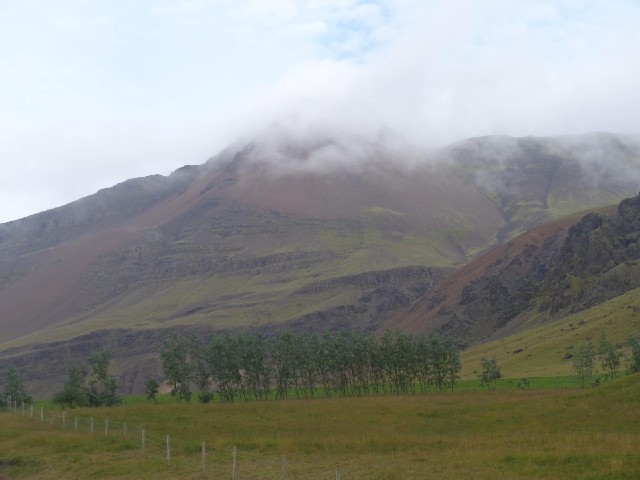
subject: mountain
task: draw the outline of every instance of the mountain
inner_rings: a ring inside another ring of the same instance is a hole
[[[285,328],[321,330],[347,328],[375,331],[396,323],[411,329],[412,321],[402,319],[407,308],[423,297],[428,298],[450,273],[493,246],[527,229],[576,211],[614,203],[637,192],[640,150],[635,139],[611,134],[594,134],[578,137],[536,138],[487,137],[465,140],[438,151],[425,152],[350,139],[302,139],[268,136],[238,148],[230,148],[201,166],[185,166],[167,177],[155,176],[131,180],[71,204],[0,226],[0,363],[42,366],[32,376],[48,376],[48,390],[58,384],[67,362],[103,345],[113,348],[126,390],[139,389],[145,373],[158,367],[154,354],[165,332],[172,328],[189,328],[204,332],[248,328],[269,330]]]

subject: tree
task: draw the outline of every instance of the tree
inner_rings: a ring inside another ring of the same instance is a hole
[[[640,372],[640,337],[630,336],[627,342],[631,349],[631,353],[630,362],[628,368],[629,373],[633,373]]]
[[[92,374],[88,381],[88,397],[90,406],[113,406],[122,403],[122,399],[117,394],[117,382],[115,377],[107,375],[110,363],[110,356],[109,352],[102,350],[91,354],[89,358],[89,363],[92,369]]]
[[[450,338],[445,343],[446,355],[445,366],[449,384],[452,392],[457,381],[460,377],[461,367],[462,369],[459,352],[454,343]],[[497,373],[501,376],[499,369]]]
[[[442,391],[446,390],[447,384],[447,360],[448,356],[446,343],[442,337],[434,333],[429,339],[429,350],[428,354],[430,361],[428,373],[428,383],[436,389]]]
[[[595,364],[596,350],[591,342],[580,344],[576,349],[573,358],[573,368],[579,378],[582,387],[584,387],[586,383],[594,377],[595,371]]]
[[[14,368],[10,368],[6,370],[6,378],[3,396],[0,401],[6,402],[8,398],[17,405],[21,405],[23,403],[28,404],[32,404],[32,397],[27,392],[24,386],[21,378]]]
[[[105,350],[91,353],[88,361],[91,367],[91,376],[85,367],[74,363],[69,368],[69,377],[62,390],[53,395],[53,403],[69,408],[92,406],[112,406],[122,403],[122,398],[117,395],[117,383],[115,377],[109,376],[108,372],[110,361],[110,354]]]
[[[175,397],[179,404],[183,399],[186,403],[190,403],[192,394],[191,385],[194,379],[195,367],[190,357],[190,350],[189,339],[173,334],[164,343],[160,354],[163,364],[163,368],[167,381],[171,387],[171,395]]]
[[[147,399],[150,403],[152,401],[157,404],[157,395],[159,391],[159,384],[157,380],[153,378],[150,378],[145,381],[145,392],[147,395]]]
[[[303,387],[305,397],[309,396],[313,397],[315,394],[316,387],[321,381],[320,373],[321,369],[320,362],[320,351],[321,345],[319,337],[315,335],[305,337],[301,337],[300,341],[304,343],[302,347],[306,353],[300,366],[301,377],[301,383]]]
[[[497,380],[502,377],[501,371],[499,366],[495,357],[489,359],[483,358],[481,359],[482,371],[478,376],[479,379],[482,385],[495,389]]]
[[[195,334],[191,334],[187,339],[187,346],[188,350],[187,354],[193,370],[192,379],[198,389],[198,398],[201,403],[209,403],[213,398],[213,393],[210,388],[211,384],[211,374],[207,360],[206,349]]]
[[[234,352],[232,355],[237,359],[238,363],[239,375],[238,375],[241,394],[245,400],[253,399],[267,399],[270,391],[271,374],[269,352],[267,343],[262,335],[252,334],[239,335],[233,344]]]
[[[85,383],[87,375],[87,371],[82,365],[72,364],[69,368],[69,377],[67,381],[63,386],[63,390],[54,394],[52,402],[63,407],[72,408],[85,406],[89,406],[89,401],[87,389]]]
[[[602,367],[605,371],[607,376],[613,379],[616,377],[620,367],[622,352],[616,349],[615,345],[608,341],[605,333],[603,331],[600,341],[598,352],[601,362]]]
[[[239,358],[236,352],[238,343],[237,339],[226,334],[212,336],[207,349],[206,354],[207,361],[212,378],[218,389],[220,396],[223,401],[233,401],[241,384],[242,378],[241,372],[242,368],[239,364]]]
[[[284,332],[273,338],[269,344],[272,369],[276,392],[276,398],[281,399],[287,398],[288,392],[294,381],[295,341],[294,337],[288,332]]]

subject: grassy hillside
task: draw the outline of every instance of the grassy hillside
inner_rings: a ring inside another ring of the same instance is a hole
[[[71,411],[65,432],[60,425],[61,410],[56,411],[52,421],[5,413],[0,414],[0,474],[16,479],[93,478],[201,478],[200,441],[209,445],[205,478],[231,477],[231,447],[238,447],[238,479],[280,479],[282,455],[287,458],[287,478],[332,479],[339,464],[342,478],[395,479],[418,478],[456,479],[463,478],[486,479],[504,478],[517,479],[636,479],[640,466],[637,397],[640,376],[622,378],[592,390],[505,390],[425,395],[199,405],[149,405]],[[81,432],[73,432],[71,415],[96,418],[96,433],[89,435],[85,421],[80,426]],[[135,426],[147,429],[147,450],[142,454]],[[166,466],[164,440],[167,433],[173,440],[171,465]],[[126,421],[130,427],[128,440],[124,441],[119,427]],[[103,417],[110,417],[110,435],[104,436]]]
[[[480,358],[496,357],[505,377],[555,376],[572,374],[572,360],[564,357],[570,355],[577,344],[592,340],[596,345],[602,333],[606,333],[609,340],[623,348],[625,340],[631,335],[640,336],[640,289],[635,289],[597,306],[546,325],[524,330],[514,335],[473,347],[462,353],[463,378],[474,378],[480,369]]]

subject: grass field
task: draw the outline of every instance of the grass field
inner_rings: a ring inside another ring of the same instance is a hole
[[[287,478],[332,479],[339,464],[342,479],[472,478],[477,479],[636,479],[640,470],[640,408],[640,376],[636,375],[609,382],[595,389],[543,389],[521,390],[514,388],[421,395],[354,398],[178,405],[130,405],[109,409],[79,409],[68,413],[66,431],[60,427],[61,410],[55,410],[52,424],[49,411],[43,421],[18,414],[0,413],[0,478],[95,478],[231,478],[232,446],[238,447],[238,479],[280,479],[283,454],[287,460]],[[89,434],[84,419],[78,432],[72,431],[71,416],[97,419],[94,434]],[[166,464],[164,440],[167,433],[173,440],[171,465]],[[206,473],[201,472],[200,444],[203,440],[208,446]],[[141,451],[137,428],[144,427],[148,433],[146,452]],[[105,437],[102,418],[109,417],[111,432]],[[120,425],[129,424],[129,439],[124,441]]]

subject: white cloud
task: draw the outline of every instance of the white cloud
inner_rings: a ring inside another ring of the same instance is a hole
[[[281,34],[285,36],[291,36],[295,37],[300,36],[315,36],[319,35],[326,34],[328,30],[328,26],[326,22],[322,21],[311,21],[291,26],[281,33]]]
[[[429,144],[440,144],[468,136],[492,134],[547,135],[598,130],[637,131],[640,118],[640,96],[635,94],[640,68],[634,60],[640,53],[633,18],[638,20],[638,9],[614,14],[605,7],[581,13],[582,2],[540,2],[534,8],[523,2],[485,2],[438,3],[409,9],[417,18],[407,22],[394,40],[363,65],[354,62],[330,61],[310,64],[292,72],[275,91],[281,105],[281,91],[288,91],[289,107],[297,101],[309,119],[318,116],[320,123],[345,121],[360,128],[368,124],[375,132],[382,123],[398,129],[414,141]]]
[[[281,116],[305,135],[348,131],[357,136],[376,136],[392,127],[414,142],[428,145],[441,144],[467,136],[491,134],[543,135],[603,130],[637,133],[640,122],[640,96],[637,91],[640,70],[639,5],[633,1],[592,2],[585,0],[432,0],[180,0],[128,2],[81,2],[58,0],[55,5],[34,0],[8,0],[0,6],[0,182],[0,222],[61,204],[132,176],[167,172],[186,163],[199,163],[242,133],[251,135]]]

